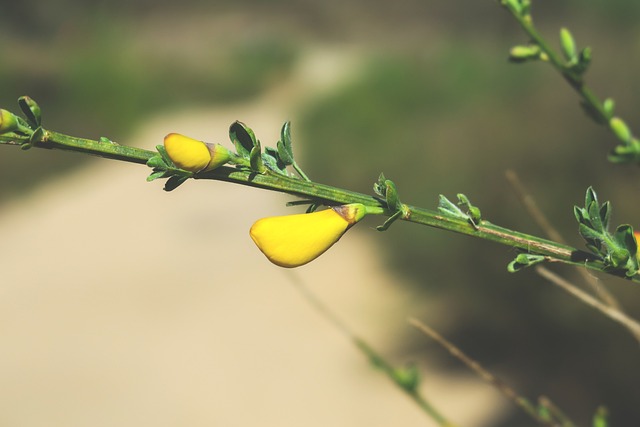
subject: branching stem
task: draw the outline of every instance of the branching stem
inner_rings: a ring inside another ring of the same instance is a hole
[[[405,204],[406,214],[399,219],[406,221],[442,229],[476,237],[513,247],[525,252],[538,254],[546,257],[551,261],[587,267],[592,270],[605,271],[605,264],[594,255],[566,245],[504,228],[483,220],[475,226],[465,219],[447,216],[439,212]],[[291,194],[298,197],[315,200],[328,205],[360,203],[366,206],[382,208],[383,215],[392,216],[397,212],[386,209],[386,202],[377,197],[301,179],[294,178],[270,172],[261,173],[225,166],[213,170],[194,175],[194,179],[206,179],[223,181]],[[116,160],[140,164],[145,164],[156,152],[134,147],[130,147],[114,143],[78,138],[47,130],[42,141],[33,142],[33,148],[58,149],[79,152]],[[0,144],[19,145],[28,139],[20,135],[0,136]],[[623,273],[607,271],[605,272],[623,277]],[[640,277],[635,276],[629,279],[640,283]]]

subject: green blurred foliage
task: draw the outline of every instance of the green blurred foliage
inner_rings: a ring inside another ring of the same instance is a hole
[[[6,4],[0,17],[0,71],[3,108],[22,94],[32,95],[43,107],[45,124],[65,133],[91,137],[125,138],[146,116],[164,109],[245,101],[286,77],[307,43],[361,43],[370,54],[364,67],[347,83],[321,98],[308,101],[293,119],[294,140],[303,146],[305,168],[315,180],[368,193],[380,172],[396,182],[402,202],[435,209],[438,193],[452,198],[464,191],[489,221],[525,232],[541,235],[508,188],[502,174],[509,168],[516,170],[554,223],[574,245],[581,247],[571,205],[581,204],[586,188],[593,184],[602,200],[613,200],[615,223],[637,223],[637,168],[609,165],[605,156],[614,139],[582,115],[575,96],[562,79],[544,64],[508,65],[506,58],[509,47],[527,41],[512,19],[494,1],[466,2],[404,0],[400,2],[351,0],[320,2],[288,0],[204,2],[132,1],[86,2],[78,0],[51,2],[28,0]],[[552,287],[529,271],[509,275],[505,265],[516,255],[513,251],[483,241],[398,222],[378,237],[394,270],[416,282],[415,295],[440,298],[448,318],[439,320],[429,313],[411,313],[453,329],[446,336],[530,398],[544,393],[585,426],[599,404],[609,406],[612,425],[631,425],[639,420],[640,375],[637,364],[638,345],[623,329]],[[586,79],[598,94],[615,97],[618,110],[633,129],[640,129],[636,113],[640,94],[638,51],[640,4],[637,0],[534,0],[534,14],[543,32],[556,45],[559,26],[568,25],[580,46],[593,45],[595,58]],[[0,157],[0,198],[27,189],[53,173],[79,164],[80,156],[31,150],[27,160],[22,152],[6,148]],[[219,32],[225,36],[214,40],[198,17],[229,12],[247,14],[242,24]],[[620,280],[606,280],[631,313],[640,311],[639,289]],[[433,345],[424,337],[412,335],[400,344],[398,352],[415,354]],[[270,37],[252,35],[253,22],[271,27]],[[531,424],[515,411],[504,426]],[[461,368],[456,361],[442,355],[451,368]],[[575,279],[569,269],[560,272]]]
[[[240,37],[217,46],[211,40],[178,33],[172,36],[171,19],[160,20],[156,29],[149,22],[143,27],[139,21],[114,16],[111,11],[101,14],[98,8],[77,21],[68,16],[57,28],[39,27],[37,17],[31,16],[19,25],[13,19],[4,30],[16,26],[16,32],[9,37],[0,37],[0,78],[3,83],[3,107],[14,111],[18,110],[13,101],[25,93],[36,99],[43,109],[43,125],[65,133],[93,138],[107,136],[114,140],[121,140],[150,115],[182,108],[237,103],[250,99],[287,77],[298,56],[296,45],[283,38],[269,35],[260,38]],[[49,175],[76,167],[88,159],[56,154],[30,151],[28,160],[19,150],[7,150],[0,158],[0,178],[19,175],[21,179],[0,179],[0,199],[22,192]],[[28,162],[30,174],[22,173],[22,162]],[[36,28],[24,34],[25,27]],[[29,20],[36,20],[33,27],[29,25]],[[12,4],[18,9],[24,7]]]

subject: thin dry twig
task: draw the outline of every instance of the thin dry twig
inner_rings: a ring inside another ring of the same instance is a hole
[[[619,323],[630,331],[636,338],[640,337],[640,324],[635,319],[631,318],[621,311],[605,304],[572,284],[566,280],[542,266],[536,266],[535,269],[537,273],[554,284],[558,286],[573,296],[577,298],[586,304],[596,309],[613,320]]]
[[[369,360],[373,365],[383,372],[410,397],[411,397],[418,406],[441,427],[456,427],[456,425],[449,421],[426,399],[417,387],[408,387],[399,380],[397,374],[398,370],[393,366],[380,354],[371,347],[366,341],[359,337],[325,304],[305,285],[303,280],[296,272],[289,270],[286,275],[296,289],[302,296],[315,310],[332,324],[338,330],[352,341],[355,345]]]
[[[413,326],[426,335],[433,339],[450,353],[454,357],[458,359],[479,376],[494,387],[523,411],[542,425],[553,427],[561,427],[556,422],[542,418],[534,406],[525,397],[521,396],[513,389],[482,366],[476,361],[464,353],[457,347],[433,329],[416,318],[411,318],[407,321]]]

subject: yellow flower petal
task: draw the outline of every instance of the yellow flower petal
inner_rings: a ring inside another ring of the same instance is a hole
[[[176,133],[170,133],[164,139],[164,146],[168,155],[177,167],[188,171],[197,172],[205,169],[211,160],[211,155],[209,149],[205,143]]]
[[[308,214],[302,214],[272,217],[260,219],[251,227],[250,236],[258,247],[270,261],[279,266],[290,268],[303,265],[315,259],[336,243],[349,227],[363,217],[364,213],[356,218],[345,219],[342,213],[344,207],[338,207]]]

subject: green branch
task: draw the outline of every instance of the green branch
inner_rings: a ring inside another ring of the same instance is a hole
[[[578,51],[574,38],[568,29],[564,28],[560,29],[560,38],[561,54],[553,49],[535,27],[531,13],[531,0],[498,0],[507,9],[520,25],[530,39],[528,45],[522,45],[513,47],[510,52],[510,58],[515,62],[523,62],[531,60],[541,60],[550,63],[580,96],[583,109],[595,122],[608,128],[611,133],[618,139],[619,143],[609,154],[609,160],[616,163],[640,163],[640,141],[632,133],[625,121],[614,115],[614,102],[611,98],[601,101],[585,83],[584,76],[591,62],[591,49],[586,47]]]
[[[357,203],[366,206],[369,210],[390,217],[378,230],[386,230],[396,219],[424,225],[491,241],[518,249],[522,252],[509,266],[510,272],[544,261],[576,265],[618,276],[640,283],[640,276],[635,274],[637,264],[627,261],[636,256],[637,247],[628,242],[633,231],[628,227],[624,229],[625,233],[612,235],[606,231],[606,224],[594,217],[597,206],[588,206],[579,220],[589,248],[595,248],[590,252],[582,251],[570,246],[500,227],[481,218],[480,210],[471,204],[465,195],[457,195],[460,201],[457,205],[442,196],[437,211],[401,203],[394,183],[382,175],[374,187],[377,197],[310,181],[302,171],[302,179],[293,176],[286,171],[286,166],[295,165],[295,170],[301,171],[293,159],[288,122],[283,128],[282,139],[278,144],[278,150],[268,148],[263,152],[251,129],[238,121],[231,126],[230,135],[239,153],[227,153],[225,147],[214,149],[225,151],[225,161],[234,165],[217,166],[211,170],[188,171],[175,166],[161,145],[157,152],[117,144],[103,137],[98,141],[74,137],[43,129],[34,118],[18,127],[10,126],[11,120],[0,122],[0,144],[18,145],[24,148],[40,148],[73,151],[131,163],[146,164],[154,169],[149,179],[169,178],[164,189],[172,190],[189,178],[200,180],[218,180],[286,193],[303,199],[313,206],[321,204],[331,206]],[[590,238],[606,240],[603,244],[589,246]],[[588,193],[587,204],[598,204],[594,194]],[[595,223],[597,228],[590,234],[589,227],[594,227]],[[606,215],[608,220],[609,210],[607,205]],[[19,123],[20,118],[13,116]]]

